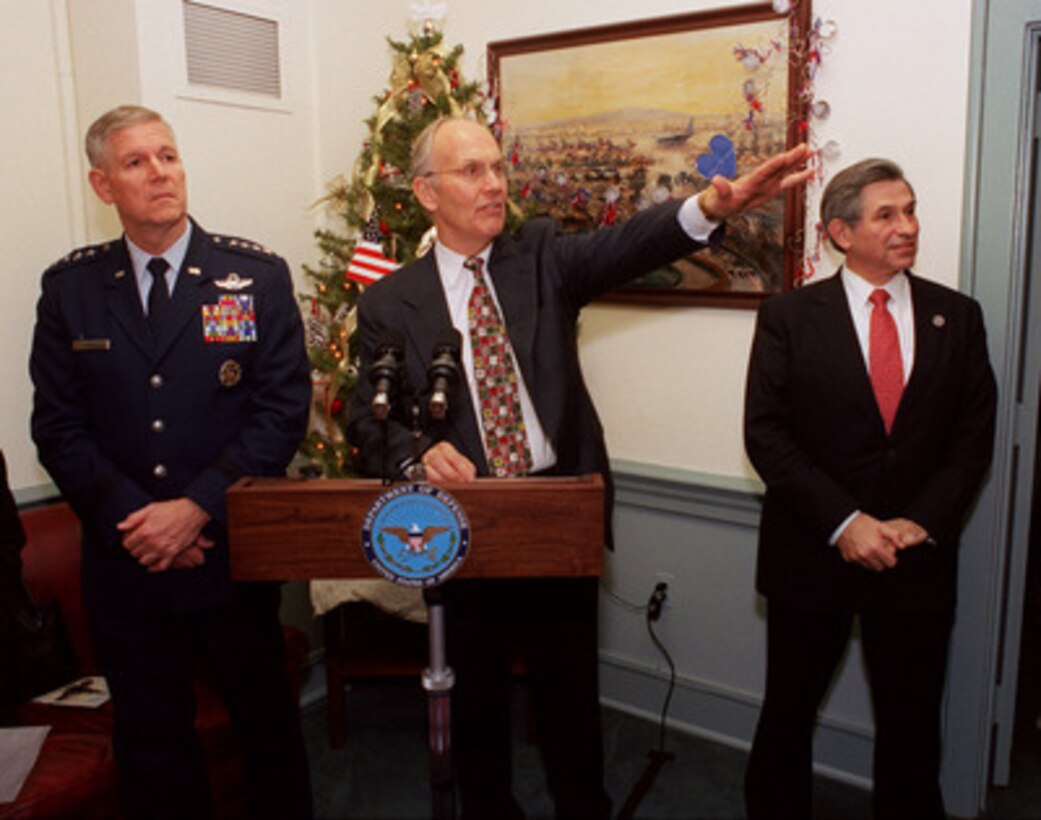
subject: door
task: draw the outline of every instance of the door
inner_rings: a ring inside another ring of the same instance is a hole
[[[1041,32],[1028,30],[1029,80],[1022,94],[1029,130],[1025,135],[1026,150],[1022,152],[1022,178],[1028,181],[1022,218],[1023,230],[1019,232],[1017,257],[1023,260],[1021,292],[1024,296],[1013,389],[1015,397],[1011,473],[1008,498],[1009,522],[1008,557],[1003,580],[1003,602],[1001,642],[995,681],[995,732],[992,782],[996,785],[1008,785],[1016,712],[1018,675],[1024,623],[1025,607],[1034,605],[1027,593],[1028,567],[1037,568],[1037,555],[1030,561],[1041,533],[1034,531],[1037,518],[1035,488],[1037,482],[1039,406],[1041,399],[1041,164],[1039,160],[1039,128],[1041,84],[1039,58]]]

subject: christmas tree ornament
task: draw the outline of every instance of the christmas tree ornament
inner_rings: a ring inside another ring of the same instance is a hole
[[[834,140],[828,140],[820,149],[820,155],[826,160],[833,161],[839,158],[841,154],[841,149],[839,143]]]
[[[345,342],[353,333],[356,326],[356,305],[344,302],[338,307],[333,317],[333,322],[341,327],[340,334]]]
[[[408,107],[411,114],[417,114],[427,102],[427,98],[423,91],[418,87],[408,91],[407,96]]]
[[[305,319],[305,336],[307,347],[323,347],[328,344],[329,338],[327,325],[322,320],[320,316],[312,315],[308,315]]]
[[[441,67],[439,57],[435,52],[429,51],[416,58],[414,70],[416,79],[427,98],[433,101],[444,97],[448,103],[453,114],[457,114],[461,112],[451,95],[451,86]]]
[[[837,25],[834,21],[829,19],[830,20],[817,21],[815,27],[817,35],[820,39],[827,40],[832,38],[836,35],[838,30]]]
[[[447,12],[447,3],[433,0],[422,0],[418,2],[409,3],[410,30],[414,34],[429,37],[441,31]]]
[[[825,100],[818,100],[813,102],[810,108],[810,112],[813,117],[820,120],[826,119],[830,113],[830,106]]]
[[[345,274],[348,279],[363,285],[371,284],[391,272],[398,267],[397,262],[383,253],[377,210],[370,219],[361,238],[356,244]]]

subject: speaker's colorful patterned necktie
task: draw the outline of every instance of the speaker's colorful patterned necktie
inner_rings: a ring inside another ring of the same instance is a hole
[[[473,273],[474,282],[468,305],[468,321],[481,417],[480,421],[490,472],[499,477],[522,475],[530,471],[532,460],[521,409],[517,374],[506,335],[504,324],[484,278],[482,259],[470,256],[464,264]]]

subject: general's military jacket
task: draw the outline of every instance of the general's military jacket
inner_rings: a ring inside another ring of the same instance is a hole
[[[194,608],[225,599],[230,589],[224,492],[241,475],[282,475],[306,431],[311,389],[301,320],[286,262],[271,252],[250,241],[208,234],[193,222],[191,241],[173,292],[169,316],[159,337],[154,339],[145,317],[125,241],[117,240],[77,250],[44,272],[29,367],[35,388],[31,430],[41,462],[84,523],[84,587],[88,605]],[[150,502],[183,496],[194,500],[213,517],[203,533],[217,541],[201,568],[149,574],[122,548],[116,523]]]

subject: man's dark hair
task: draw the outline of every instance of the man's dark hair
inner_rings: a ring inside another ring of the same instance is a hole
[[[888,181],[905,181],[913,196],[913,188],[906,179],[900,166],[890,160],[878,158],[869,158],[856,163],[842,170],[829,181],[823,193],[820,206],[821,223],[825,231],[832,220],[838,219],[850,226],[856,225],[862,217],[863,211],[861,192],[867,186],[877,182]]]

